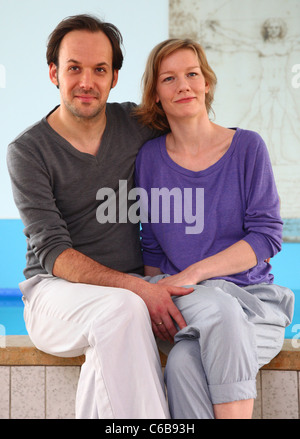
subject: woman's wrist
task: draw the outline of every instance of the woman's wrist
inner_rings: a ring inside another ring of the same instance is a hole
[[[206,280],[202,266],[202,261],[200,261],[196,263],[187,268],[190,272],[189,276],[195,285],[203,281],[204,280]]]

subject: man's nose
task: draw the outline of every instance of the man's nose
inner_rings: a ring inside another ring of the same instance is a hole
[[[86,70],[82,72],[80,80],[80,87],[86,90],[93,88],[93,85],[92,74],[90,71]]]

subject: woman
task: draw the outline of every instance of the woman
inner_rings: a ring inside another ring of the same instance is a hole
[[[163,135],[145,144],[138,155],[136,163],[136,184],[147,193],[142,230],[142,243],[146,275],[152,277],[151,281],[180,286],[195,285],[193,293],[172,299],[188,324],[176,334],[166,367],[165,376],[172,418],[251,418],[256,389],[256,375],[260,367],[270,361],[281,349],[284,337],[284,328],[291,322],[293,310],[293,294],[289,289],[275,285],[267,258],[273,257],[281,248],[282,222],[279,212],[279,199],[266,146],[258,133],[240,129],[230,129],[214,124],[209,118],[216,82],[216,78],[200,45],[190,40],[170,39],[156,46],[150,54],[145,71],[143,99],[137,114],[143,123],[161,130]],[[161,339],[167,339],[162,320],[156,323]],[[157,200],[157,190],[168,194],[160,204]]]

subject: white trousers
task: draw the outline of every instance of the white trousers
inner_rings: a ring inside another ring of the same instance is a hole
[[[24,316],[27,330],[32,341],[38,349],[50,354],[63,357],[86,355],[86,360],[81,370],[76,399],[76,418],[95,419],[166,419],[170,417],[164,391],[164,385],[159,356],[152,330],[148,310],[142,299],[128,290],[73,283],[48,275],[38,275],[21,283],[20,287],[25,305]]]

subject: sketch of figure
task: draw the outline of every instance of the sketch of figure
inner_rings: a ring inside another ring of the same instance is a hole
[[[292,79],[286,75],[291,73],[288,62],[290,56],[294,50],[300,50],[300,37],[286,37],[287,31],[287,26],[284,20],[280,18],[269,18],[261,26],[261,38],[257,40],[249,38],[237,31],[223,27],[217,20],[207,21],[206,25],[218,35],[222,36],[222,46],[212,44],[213,49],[226,50],[224,38],[233,45],[230,49],[235,52],[239,50],[257,52],[260,63],[260,74],[258,87],[246,112],[239,125],[246,128],[252,126],[269,137],[265,139],[270,148],[270,153],[273,164],[283,164],[296,161],[297,157],[288,157],[284,147],[285,132],[289,130],[299,145],[300,139],[300,114],[289,86]],[[300,158],[300,149],[298,159]]]
[[[300,35],[299,28],[300,0],[214,0],[210,2],[203,0],[169,0],[170,19],[169,24],[169,37],[195,38],[204,47],[217,74],[219,83],[214,102],[215,116],[221,123],[261,132],[268,147],[272,162],[278,189],[281,199],[281,215],[289,224],[284,227],[284,236],[292,241],[300,241],[299,227],[300,219],[300,98],[300,76],[298,68],[300,61]],[[275,10],[279,19],[272,19]]]
[[[173,35],[171,29],[169,37],[184,38],[188,36],[189,38],[196,39],[198,38],[198,22],[193,10],[192,12],[180,9],[182,8],[181,0],[173,0],[169,10],[169,19],[172,24],[172,28],[176,30]],[[180,10],[180,12],[177,11]]]

